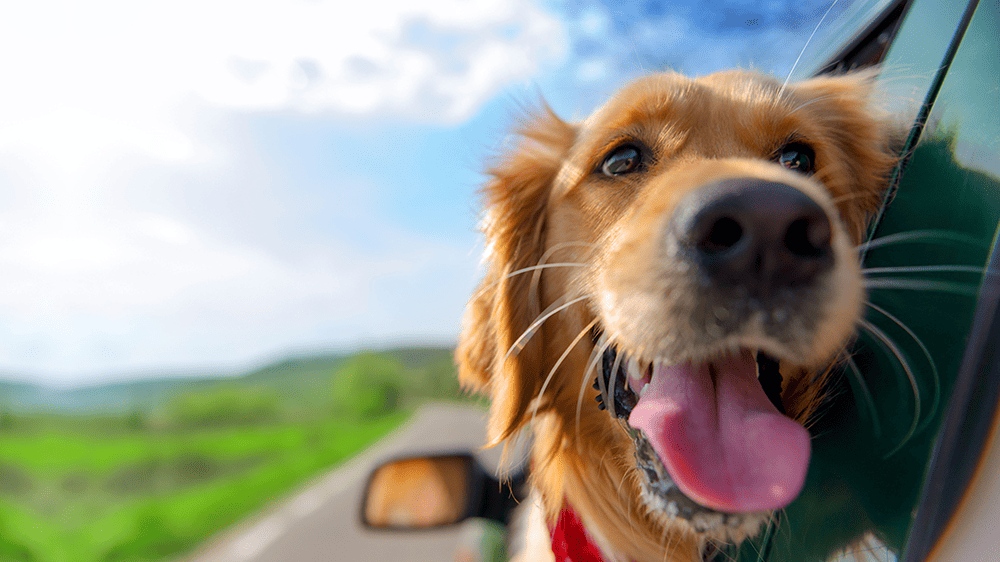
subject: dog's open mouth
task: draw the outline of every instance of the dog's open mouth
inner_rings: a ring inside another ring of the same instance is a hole
[[[783,414],[780,399],[780,379],[776,361],[764,352],[743,348],[703,362],[689,361],[673,365],[659,359],[643,364],[607,344],[602,359],[601,380],[594,386],[602,391],[600,403],[624,421],[636,445],[636,460],[646,479],[645,500],[651,507],[691,521],[697,527],[720,525],[739,526],[746,515],[782,508],[796,497],[804,483],[810,452],[809,434],[801,425]]]

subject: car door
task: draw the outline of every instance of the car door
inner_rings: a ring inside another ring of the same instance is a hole
[[[858,547],[868,560],[925,560],[957,513],[961,520],[965,492],[986,447],[995,416],[1000,375],[997,259],[996,245],[1000,203],[1000,132],[998,78],[1000,74],[1000,26],[996,2],[939,2],[931,0],[860,2],[835,25],[813,59],[799,70],[799,77],[881,64],[878,93],[887,110],[900,118],[908,136],[882,210],[873,225],[868,243],[861,246],[869,294],[866,319],[824,415],[812,426],[814,454],[806,486],[799,499],[778,515],[764,534],[738,550],[739,560],[800,561],[835,559],[859,537],[867,537]]]

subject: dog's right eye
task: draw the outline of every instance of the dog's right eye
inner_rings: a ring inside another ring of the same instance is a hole
[[[776,158],[777,162],[784,167],[793,171],[808,175],[815,171],[815,154],[812,148],[805,144],[800,142],[791,142],[781,148]]]
[[[626,144],[617,148],[606,157],[601,166],[601,171],[607,176],[612,177],[633,172],[637,170],[642,162],[642,154],[639,148],[630,144]]]

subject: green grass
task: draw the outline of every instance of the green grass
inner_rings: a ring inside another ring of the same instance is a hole
[[[364,353],[349,357],[304,359],[279,363],[234,379],[194,382],[188,387],[156,394],[165,397],[152,409],[99,414],[55,413],[42,411],[6,413],[0,429],[0,562],[123,562],[176,560],[213,534],[238,521],[335,466],[399,426],[416,405],[428,399],[461,400],[448,350],[416,350]],[[108,400],[90,390],[87,398],[98,404]]]
[[[33,560],[59,562],[161,560],[192,548],[205,538],[293,489],[296,485],[348,458],[351,454],[397,427],[408,414],[396,411],[380,419],[362,422],[336,417],[261,427],[217,428],[199,431],[167,431],[98,436],[77,431],[70,425],[48,424],[41,434],[0,435],[0,463],[29,480],[29,489],[17,493],[17,501],[0,503],[0,560]]]

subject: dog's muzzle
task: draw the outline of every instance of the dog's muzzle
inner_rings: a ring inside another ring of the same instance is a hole
[[[677,293],[687,296],[678,328],[692,330],[688,349],[652,344],[653,354],[618,346],[617,337],[595,343],[603,355],[596,387],[600,392],[598,407],[612,411],[624,424],[635,444],[637,466],[645,477],[644,498],[646,504],[669,515],[686,519],[699,531],[750,526],[761,520],[763,513],[787,505],[802,488],[809,456],[809,435],[803,427],[785,416],[777,356],[787,356],[811,337],[819,316],[816,312],[835,261],[833,220],[811,196],[788,184],[754,178],[732,178],[706,185],[680,201],[660,235],[673,260],[677,278]]]

